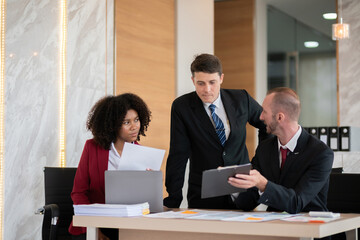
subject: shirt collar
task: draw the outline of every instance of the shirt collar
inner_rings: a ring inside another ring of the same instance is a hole
[[[119,157],[121,157],[117,151],[113,142],[111,143],[111,147],[110,151],[114,154]]]
[[[220,107],[222,103],[221,96],[220,96],[221,94],[219,90],[219,94],[217,99],[212,103],[203,103],[205,108],[208,109],[211,104],[213,104],[217,107],[215,108],[220,108]]]
[[[280,142],[277,138],[278,144],[279,149],[280,147],[289,149],[292,152],[294,152],[295,149],[297,144],[298,139],[300,136],[302,129],[300,125],[299,126],[299,127],[297,131],[287,144],[283,145],[282,146]]]

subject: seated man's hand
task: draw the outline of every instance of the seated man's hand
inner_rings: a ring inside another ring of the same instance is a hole
[[[264,177],[256,170],[250,170],[250,171],[249,175],[243,174],[236,174],[235,177],[230,177],[228,180],[229,184],[230,184],[235,187],[246,189],[253,188],[251,187],[256,187],[262,192],[264,192],[267,184],[268,180]]]

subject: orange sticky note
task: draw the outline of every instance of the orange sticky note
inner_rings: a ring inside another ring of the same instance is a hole
[[[143,215],[146,215],[150,213],[149,208],[147,209],[143,209]]]
[[[251,220],[256,221],[263,220],[263,218],[252,217],[249,217],[245,219],[247,220]]]
[[[186,210],[181,213],[185,214],[197,214],[198,212],[187,210]]]
[[[325,223],[325,221],[321,220],[309,220],[309,223]]]

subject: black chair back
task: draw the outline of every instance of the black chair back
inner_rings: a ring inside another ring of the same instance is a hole
[[[73,187],[73,183],[76,171],[77,168],[44,167],[44,172],[45,194],[45,212],[44,216],[42,234],[43,232],[43,239],[71,239],[71,236],[68,232],[68,228],[72,220],[73,212],[73,203],[70,195]],[[54,211],[57,211],[56,206],[57,206],[59,215],[57,223],[55,227],[50,232],[51,226],[51,222],[49,215],[45,213],[47,209],[51,208],[51,212],[50,216],[54,214]],[[56,237],[52,236],[56,233]]]
[[[333,172],[330,176],[329,188],[327,202],[327,206],[330,211],[338,213],[360,213],[360,178],[360,174],[339,173]],[[338,234],[330,236],[332,240],[346,240],[347,238],[344,232]],[[358,228],[358,230],[358,236],[360,233]]]
[[[360,213],[360,174],[338,173],[332,173],[330,175],[329,192],[328,190],[327,206],[329,210],[333,212],[348,213]]]

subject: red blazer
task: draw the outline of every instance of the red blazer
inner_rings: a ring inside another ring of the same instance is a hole
[[[105,192],[104,173],[108,168],[109,150],[105,150],[100,146],[92,139],[86,141],[75,176],[73,188],[71,195],[72,200],[74,205],[81,204],[105,203]],[[73,235],[78,235],[86,232],[86,227],[74,227],[71,222],[69,228],[69,232]],[[139,144],[136,141],[135,144]]]

